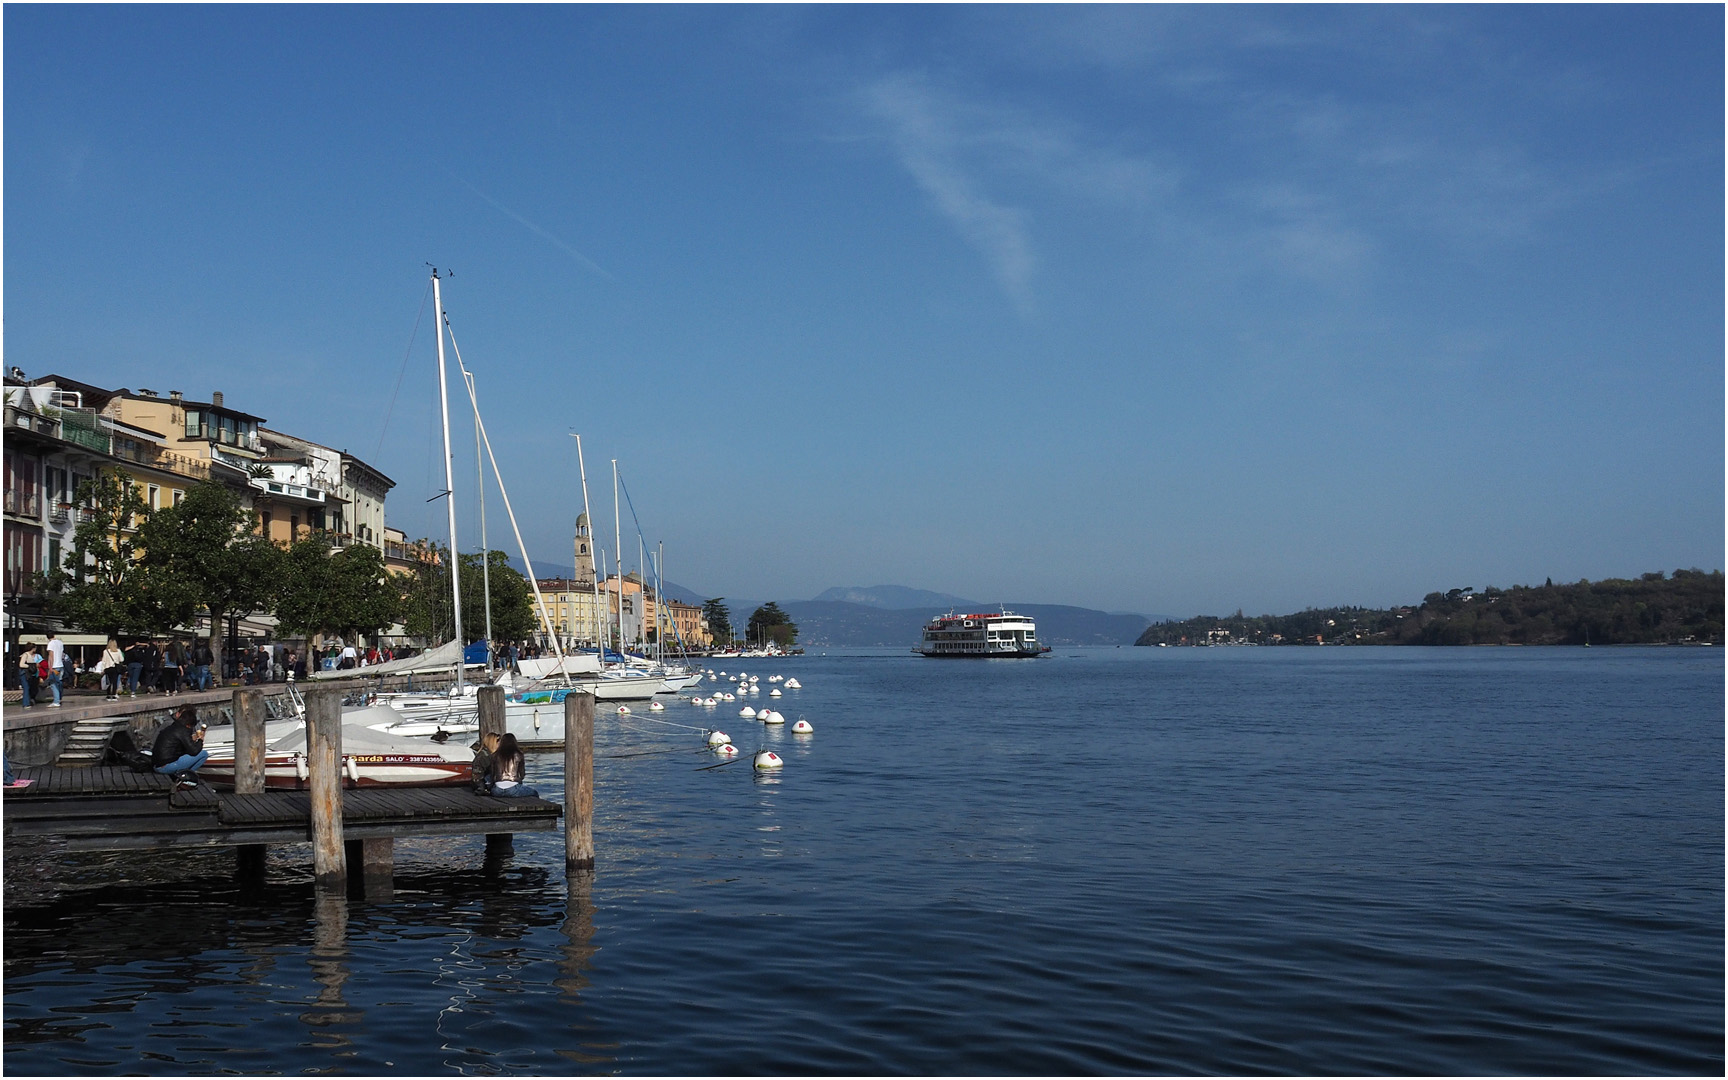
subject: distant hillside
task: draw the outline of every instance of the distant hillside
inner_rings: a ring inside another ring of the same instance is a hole
[[[893,609],[842,601],[816,599],[807,601],[782,601],[780,605],[799,627],[799,644],[806,646],[900,646],[910,650],[920,642],[922,626],[932,616],[951,606],[946,600],[936,608]],[[1126,616],[1070,606],[1007,604],[1008,609],[1036,619],[1039,639],[1052,646],[1098,645],[1126,645],[1148,626],[1145,617]],[[960,607],[978,607],[961,601]]]
[[[893,610],[921,609],[944,610],[950,607],[976,607],[977,603],[953,595],[895,585],[880,585],[868,587],[847,586],[830,588],[812,599],[816,601],[834,601]]]
[[[1284,616],[1209,616],[1149,626],[1136,645],[1234,643],[1264,644],[1581,645],[1684,643],[1722,644],[1724,633],[1724,577],[1720,571],[1676,570],[1671,578],[1657,571],[1635,580],[1616,579],[1560,585],[1489,587],[1479,594],[1472,587],[1428,594],[1420,605],[1382,610],[1349,607],[1314,609]]]

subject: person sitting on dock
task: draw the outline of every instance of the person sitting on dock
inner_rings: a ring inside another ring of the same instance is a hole
[[[491,794],[496,797],[538,797],[537,790],[523,782],[525,770],[525,757],[514,734],[506,732],[499,739],[492,760],[492,777]]]
[[[209,753],[203,746],[203,732],[201,728],[195,729],[197,724],[196,707],[186,704],[176,711],[173,720],[158,733],[151,755],[155,772],[168,775],[185,783],[197,783],[196,771],[208,760]]]

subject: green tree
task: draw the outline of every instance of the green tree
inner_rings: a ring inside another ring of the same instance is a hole
[[[51,609],[79,631],[111,634],[158,634],[190,619],[196,605],[192,595],[176,578],[139,563],[138,529],[151,515],[136,485],[117,472],[107,472],[80,484],[76,494],[80,517],[72,548],[60,566],[50,568],[44,583]]]
[[[460,558],[464,631],[471,642],[484,636],[487,623],[485,603],[488,575],[491,601],[491,621],[493,637],[496,641],[512,641],[528,639],[542,628],[531,585],[523,575],[512,567],[503,551],[494,550],[487,553],[487,575],[483,576],[480,553],[464,553]]]
[[[751,616],[748,625],[748,636],[750,640],[762,642],[772,641],[784,648],[796,643],[798,628],[775,602],[769,602],[756,609]]]
[[[436,560],[420,563],[404,591],[401,613],[407,633],[434,642],[450,641],[454,635],[454,622],[450,588],[448,548],[433,541],[421,541]],[[493,636],[502,641],[527,639],[541,627],[528,580],[508,564],[507,556],[502,551],[491,551],[488,558]],[[470,642],[483,638],[486,626],[485,585],[479,553],[464,553],[459,560],[464,635]]]
[[[402,603],[402,594],[386,573],[380,549],[361,543],[335,552],[326,536],[316,533],[291,545],[284,554],[281,592],[275,610],[280,626],[289,631],[311,634],[332,634],[347,637],[376,634],[394,622]]]
[[[284,550],[250,529],[255,518],[233,491],[215,482],[196,484],[177,505],[162,508],[149,515],[138,531],[141,565],[189,590],[193,604],[206,610],[210,617],[210,645],[219,671],[223,670],[222,625],[224,618],[272,610],[281,587]]]
[[[722,597],[707,599],[703,605],[703,616],[715,644],[730,643],[735,635],[730,620],[730,612]]]

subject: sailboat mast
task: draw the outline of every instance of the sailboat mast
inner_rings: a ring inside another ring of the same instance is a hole
[[[594,638],[597,647],[600,651],[600,660],[603,665],[605,645],[601,631],[599,573],[596,549],[593,540],[593,519],[590,512],[588,486],[586,481],[585,464],[580,435],[573,433],[573,437],[577,440],[577,444],[583,501],[583,513],[589,523],[589,551],[593,573],[595,627]]]
[[[454,632],[458,655],[455,673],[454,697],[461,698],[465,657],[465,643],[462,627],[456,516],[453,489],[453,457],[450,433],[444,341],[446,322],[442,307],[439,277],[435,269],[432,276],[437,337],[437,357],[445,467],[448,526],[450,547]]]
[[[477,470],[477,502],[480,522],[483,595],[485,616],[487,670],[491,671],[493,654],[489,580],[489,547],[487,536],[484,497],[484,457],[482,451],[483,438],[473,375],[464,368],[463,374],[471,401],[474,405]]]
[[[613,477],[615,526],[615,545],[614,560],[619,579],[618,584],[619,609],[618,620],[618,630],[619,652],[622,657],[625,646],[625,637],[623,615],[624,586],[622,574],[621,521],[619,501],[618,471],[616,459],[611,459]]]

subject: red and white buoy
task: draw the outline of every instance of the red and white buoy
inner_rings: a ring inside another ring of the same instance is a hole
[[[727,745],[730,741],[729,737],[726,733],[717,730],[710,733],[707,740],[709,746],[715,747]]]
[[[809,734],[813,733],[813,728],[806,719],[801,718],[792,725],[791,730],[794,734]]]
[[[761,750],[754,759],[754,768],[760,770],[781,768],[783,763],[779,756],[768,750]]]

